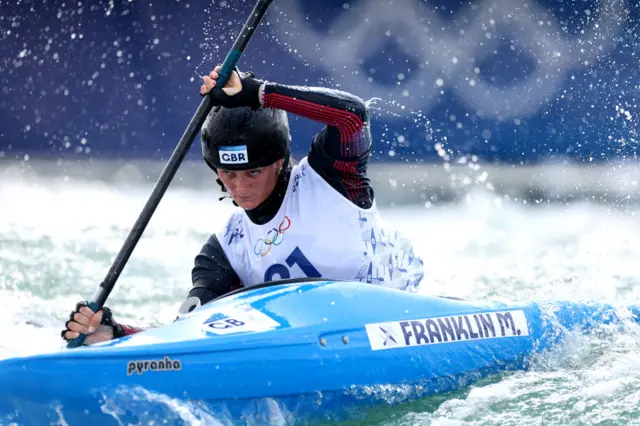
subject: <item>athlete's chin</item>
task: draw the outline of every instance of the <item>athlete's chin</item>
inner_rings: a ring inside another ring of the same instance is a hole
[[[248,197],[235,197],[234,200],[238,206],[246,210],[250,210],[256,208],[260,203],[256,196],[250,196]]]

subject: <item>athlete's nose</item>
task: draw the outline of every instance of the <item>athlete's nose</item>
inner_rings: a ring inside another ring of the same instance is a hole
[[[238,195],[249,195],[246,193],[251,191],[253,183],[248,177],[243,176],[239,176],[234,180],[233,185],[234,192]]]

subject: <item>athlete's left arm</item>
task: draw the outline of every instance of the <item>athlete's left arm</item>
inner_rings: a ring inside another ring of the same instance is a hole
[[[369,112],[366,103],[356,96],[343,91],[323,88],[291,86],[265,82],[261,89],[260,98],[263,106],[280,109],[328,125],[315,136],[308,158],[310,166],[336,190],[359,207],[368,208],[373,204],[373,193],[367,173],[367,168],[371,145],[371,137],[369,125]]]

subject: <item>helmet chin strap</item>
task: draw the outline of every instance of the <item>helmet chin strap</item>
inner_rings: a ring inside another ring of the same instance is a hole
[[[233,201],[232,202],[235,206],[239,206],[233,199],[230,195],[226,195],[226,196],[219,197],[219,201],[221,201],[225,199],[225,198],[229,198]]]
[[[280,173],[281,173],[285,170],[286,170],[289,164],[290,156],[290,154],[288,154],[284,156],[283,163],[280,169]]]
[[[216,180],[216,184],[217,182],[220,186],[222,191],[223,192],[227,193],[227,190],[219,177]],[[239,206],[233,199],[230,195],[225,195],[219,198],[219,201],[221,201],[226,198],[230,198],[235,206]]]

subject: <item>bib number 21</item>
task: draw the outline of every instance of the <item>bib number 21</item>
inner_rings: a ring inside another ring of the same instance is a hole
[[[321,278],[321,273],[315,268],[298,247],[297,246],[285,260],[288,267],[283,264],[276,264],[272,265],[265,271],[264,282],[273,281],[273,276],[278,275],[282,279],[286,279],[290,278],[290,269],[293,265],[297,265],[307,277]]]

